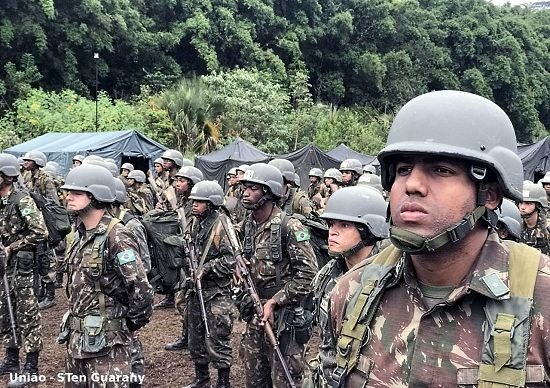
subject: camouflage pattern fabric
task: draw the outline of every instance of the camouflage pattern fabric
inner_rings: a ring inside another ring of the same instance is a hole
[[[201,261],[208,242],[212,235],[212,242],[202,265],[202,288],[209,328],[211,332],[211,338],[208,340],[211,354],[207,350],[205,342],[205,330],[198,297],[195,292],[191,291],[188,304],[189,348],[193,361],[197,364],[206,364],[210,361],[215,369],[228,368],[232,365],[232,353],[230,345],[230,338],[233,322],[231,295],[231,283],[236,263],[230,241],[220,223],[220,218],[224,216],[226,225],[231,226],[229,218],[217,211],[213,211],[203,219],[194,218],[191,228],[191,235],[196,251],[196,257],[199,262]]]
[[[39,169],[38,169],[24,175],[25,184],[29,191],[37,192],[37,193],[41,194],[44,198],[48,198],[58,204],[60,203],[57,188],[53,178],[51,177],[45,172]]]
[[[475,386],[484,346],[484,335],[483,328],[486,317],[484,308],[489,301],[497,299],[484,284],[481,279],[488,274],[496,274],[506,285],[508,281],[509,250],[499,239],[497,233],[490,233],[475,264],[462,282],[445,298],[445,302],[427,309],[409,255],[402,255],[397,267],[397,273],[385,289],[370,326],[371,339],[367,346],[363,345],[358,364],[345,381],[345,387],[356,387],[361,382],[370,387],[405,386],[432,386],[436,387]],[[544,386],[549,384],[550,368],[548,361],[550,353],[550,325],[546,318],[550,313],[550,306],[547,302],[550,289],[550,257],[543,255],[539,263],[530,328],[530,341],[527,353],[527,386]],[[328,336],[334,348],[344,320],[353,310],[355,301],[367,278],[376,279],[375,273],[380,273],[379,265],[367,262],[353,269],[339,280],[331,295],[329,307],[330,320]],[[333,371],[336,363],[326,354],[324,369]],[[533,369],[540,373],[528,373]]]
[[[147,212],[153,209],[154,209],[156,200],[155,199],[155,195],[151,188],[147,185],[146,184],[142,184],[136,191],[139,196],[144,199],[146,211]]]
[[[265,334],[264,328],[258,324],[258,322],[255,317],[252,321],[247,324],[246,329],[241,341],[240,357],[243,361],[245,373],[245,388],[279,388],[290,387],[287,381],[283,370],[279,360],[276,355],[274,350]],[[292,377],[295,386],[300,387],[302,379],[302,374],[304,370],[304,363],[303,359],[304,345],[300,345],[294,342],[291,342],[285,352],[284,357]]]
[[[19,340],[19,344],[27,352],[40,351],[42,347],[41,326],[41,317],[38,311],[38,301],[33,289],[33,270],[35,257],[34,250],[37,244],[42,243],[47,237],[47,229],[42,214],[38,209],[34,201],[29,195],[13,190],[8,196],[0,201],[0,235],[4,246],[9,248],[13,251],[7,261],[6,268],[16,322],[16,330]],[[1,334],[3,343],[7,346],[16,347],[11,334],[11,325],[7,308],[7,301],[4,287],[2,287],[0,293]]]
[[[282,197],[278,204],[279,207],[289,215],[296,214],[300,214],[305,216],[313,212],[313,206],[309,200],[306,193],[299,189],[293,187],[289,187],[287,192],[285,196]]]
[[[16,323],[16,333],[18,337],[17,346],[13,339],[10,318],[4,285],[0,289],[0,316],[2,317],[0,331],[2,337],[2,341],[5,347],[16,348],[22,348],[25,353],[36,352],[41,351],[43,343],[42,338],[41,316],[38,309],[38,302],[33,287],[33,276],[32,271],[28,274],[18,273],[14,276],[8,276],[8,282],[10,285],[10,296]],[[9,263],[7,273],[12,274],[14,269]]]
[[[526,223],[523,220],[522,231],[520,237],[520,242],[524,243],[541,251],[542,253],[547,255],[550,254],[550,225],[547,217],[544,211],[539,211],[538,218],[536,225],[532,228],[527,227]]]
[[[131,343],[130,347],[131,351],[131,371],[133,376],[139,376],[143,379],[145,375],[145,362],[144,351],[143,346],[138,336],[135,335],[131,337]]]
[[[152,313],[153,290],[147,280],[146,272],[138,252],[137,244],[130,231],[123,224],[117,223],[106,237],[103,250],[103,269],[99,277],[99,284],[105,300],[105,315],[107,320],[121,320],[127,323],[131,330],[136,330],[147,323]],[[73,242],[67,257],[68,275],[67,295],[69,302],[69,310],[72,316],[82,319],[89,315],[100,315],[100,293],[95,290],[94,273],[92,262],[92,250],[95,239],[105,234],[112,217],[105,213],[95,229],[87,232],[83,224],[79,224],[75,233]],[[101,350],[94,353],[86,353],[81,346],[83,332],[76,330],[72,330],[68,344],[68,351],[72,358],[80,359],[100,357],[108,354],[114,345],[122,345],[128,347],[130,343],[129,330],[111,331],[106,331],[106,346]]]
[[[151,268],[151,259],[149,249],[147,242],[147,234],[145,228],[138,218],[133,217],[125,225],[130,231],[135,238],[135,240],[138,249],[138,253],[140,257],[146,272],[148,273]]]
[[[226,206],[229,211],[231,220],[234,225],[241,223],[248,215],[250,213],[243,205],[241,200],[243,192],[243,186],[239,184],[230,189],[226,197]]]
[[[78,377],[83,381],[72,381],[67,378],[64,382],[64,388],[128,388],[130,379],[132,378],[130,362],[131,354],[130,346],[117,344],[106,354],[98,357],[81,359],[75,358],[69,351],[65,363],[65,373],[70,373],[74,376]],[[104,380],[115,380],[113,381],[101,381],[101,377]]]
[[[316,258],[309,241],[309,231],[297,220],[291,217],[287,217],[287,236],[281,236],[282,254],[281,262],[276,265],[272,257],[271,244],[271,236],[272,224],[281,223],[283,215],[281,209],[275,207],[268,220],[261,224],[257,224],[251,214],[245,221],[244,230],[252,230],[253,255],[250,259],[250,274],[263,302],[270,297],[276,301],[278,305],[277,313],[281,307],[298,304],[309,294],[311,283],[317,270]],[[262,327],[253,320],[247,324],[246,331],[241,344],[246,376],[246,387],[282,387],[286,386],[284,374],[274,354],[273,349],[269,346]],[[286,350],[293,376],[299,381],[304,367],[302,357],[304,346],[291,341]],[[285,329],[281,326],[277,332],[281,332]],[[277,280],[279,274],[280,284]]]

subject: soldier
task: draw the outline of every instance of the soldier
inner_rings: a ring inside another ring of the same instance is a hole
[[[105,167],[93,165],[83,165],[73,169],[66,177],[66,183],[62,188],[68,191],[67,208],[78,216],[72,243],[67,251],[68,277],[67,294],[70,306],[64,317],[59,342],[67,344],[65,373],[85,377],[87,382],[65,381],[65,387],[94,386],[91,376],[107,376],[118,381],[114,384],[105,384],[105,386],[129,387],[129,383],[142,383],[137,376],[131,374],[131,339],[137,335],[137,331],[148,323],[152,310],[153,291],[147,280],[146,273],[133,235],[119,220],[109,215],[107,209],[116,199],[115,179]]]
[[[309,293],[311,282],[317,270],[315,255],[309,241],[309,231],[295,218],[287,216],[277,205],[283,195],[283,180],[281,172],[273,166],[260,163],[250,166],[241,182],[244,186],[243,205],[252,212],[245,220],[241,230],[244,231],[244,255],[249,262],[251,276],[263,305],[263,317],[251,316],[248,303],[243,301],[240,305],[241,317],[248,323],[241,344],[241,349],[245,370],[246,387],[288,387],[281,364],[265,335],[261,322],[276,322],[272,325],[277,334],[282,352],[296,386],[299,386],[304,365],[302,358],[305,343],[308,339],[295,339],[296,328],[290,326],[289,319],[297,310],[304,297]]]
[[[72,159],[73,168],[81,165],[84,159],[84,156],[79,154],[76,154]]]
[[[339,170],[334,168],[330,168],[325,171],[324,176],[324,183],[326,188],[327,188],[326,192],[326,196],[322,199],[321,204],[321,208],[324,208],[326,205],[326,203],[332,194],[337,191],[340,187],[342,182],[342,175]]]
[[[27,386],[26,382],[30,382],[32,376],[38,376],[38,363],[39,353],[42,349],[41,316],[38,309],[37,297],[33,289],[33,272],[37,245],[47,241],[47,229],[42,215],[32,198],[26,192],[13,187],[19,173],[18,161],[13,155],[2,153],[0,156],[0,227],[1,241],[7,262],[5,265],[15,320],[15,327],[17,338],[13,338],[10,328],[10,315],[7,302],[6,285],[2,285],[0,292],[0,308],[2,341],[6,347],[6,357],[0,365],[0,374],[16,373],[20,374],[10,381],[7,387],[20,387]],[[21,346],[26,354],[26,361],[21,372],[19,365],[19,351]]]
[[[157,209],[166,210],[172,210],[174,206],[173,207],[172,195],[175,195],[175,176],[184,163],[183,155],[178,151],[174,149],[168,149],[161,156],[164,171],[161,180],[155,180],[155,183],[158,189],[158,200],[156,206]]]
[[[248,169],[250,166],[246,164],[243,164],[236,168],[237,180],[239,183],[242,178],[243,178],[245,173]]]
[[[25,178],[25,184],[28,190],[37,194],[44,198],[59,204],[59,199],[57,187],[53,178],[49,176],[46,172],[41,169],[47,165],[47,159],[44,153],[35,150],[26,153],[23,157],[25,170],[27,171]],[[56,258],[50,249],[56,247],[46,241],[37,248],[37,252],[42,252],[40,254],[41,260],[49,260],[51,269],[45,276],[39,276],[38,269],[36,269],[35,290],[40,288],[39,295],[39,309],[42,310],[56,306],[55,295],[55,267]]]
[[[228,190],[226,194],[226,197],[235,197],[235,193],[238,187],[237,175],[237,171],[236,167],[232,167],[228,172],[226,176],[228,186]]]
[[[342,174],[342,186],[346,187],[349,186],[355,186],[359,178],[363,173],[363,169],[362,165],[360,161],[352,158],[353,159],[347,159],[342,162],[339,169]]]
[[[175,182],[176,188],[178,208],[183,208],[183,222],[186,228],[190,226],[193,204],[189,198],[192,188],[197,184],[203,180],[203,173],[198,169],[191,166],[184,166],[177,172]],[[187,315],[186,290],[179,290],[176,294],[167,294],[165,299],[155,306],[155,308],[170,308],[175,306],[181,316],[182,328],[182,335],[173,342],[165,345],[165,350],[172,351],[176,351],[186,349],[188,345],[188,331],[186,319]]]
[[[235,174],[234,178],[228,180],[230,187],[226,196],[226,200],[225,207],[229,211],[232,222],[236,225],[242,222],[247,215],[248,215],[248,211],[244,207],[241,200],[242,198],[243,187],[240,183],[240,179],[244,176],[244,172],[250,167],[243,164],[238,167],[230,169],[228,175],[233,172]]]
[[[525,182],[523,188],[523,199],[518,206],[523,220],[520,241],[539,250],[545,254],[550,254],[550,229],[545,211],[549,206],[545,190],[541,185],[530,182]]]
[[[123,163],[120,170],[120,175],[117,177],[122,180],[126,187],[127,186],[128,188],[128,176],[130,172],[134,170],[134,166],[130,163]]]
[[[103,162],[104,162],[105,169],[106,168],[110,171],[113,177],[117,178],[119,175],[118,167],[117,167],[116,163],[109,161],[108,162],[106,158]]]
[[[545,175],[542,179],[539,180],[540,185],[541,184],[545,191],[547,196],[547,198],[550,202],[550,171],[547,171]]]
[[[506,198],[504,198],[500,207],[497,211],[498,220],[496,229],[501,239],[506,240],[519,241],[521,236],[522,226],[522,220],[520,212],[516,204],[512,201]]]
[[[381,178],[376,175],[369,173],[361,176],[358,180],[357,185],[363,185],[372,187],[379,191],[380,193],[384,194],[384,192],[383,188],[381,184]]]
[[[390,238],[393,245],[383,250],[369,261],[357,266],[342,277],[333,290],[329,304],[329,335],[336,350],[336,364],[329,383],[332,387],[391,386],[536,386],[549,385],[550,368],[546,362],[550,355],[547,338],[550,328],[547,318],[550,308],[546,301],[550,286],[548,271],[550,258],[523,244],[500,240],[493,229],[496,222],[495,210],[504,196],[521,202],[523,169],[517,150],[515,133],[509,118],[496,104],[480,96],[458,91],[438,91],[421,95],[408,102],[397,114],[390,129],[386,147],[379,154],[383,187],[390,192]]]
[[[232,352],[230,344],[230,337],[233,321],[233,303],[231,299],[231,290],[232,278],[235,266],[235,260],[230,242],[224,230],[233,227],[228,217],[219,211],[224,202],[224,191],[216,181],[203,181],[198,183],[192,188],[190,198],[193,202],[193,223],[189,230],[191,243],[196,253],[196,267],[195,276],[201,283],[206,317],[202,316],[197,287],[191,292],[188,303],[189,346],[191,357],[195,365],[196,380],[185,388],[210,387],[209,362],[218,372],[217,388],[230,388],[229,374],[232,363]],[[205,318],[210,332],[210,337],[206,337]]]
[[[376,168],[374,166],[370,165],[366,165],[364,166],[363,167],[363,175],[367,175],[369,174],[376,175]]]
[[[122,224],[128,228],[132,235],[138,248],[138,253],[142,261],[146,274],[151,270],[151,261],[150,254],[147,242],[147,234],[144,226],[137,217],[128,212],[123,206],[127,201],[127,192],[123,182],[119,178],[115,178],[115,187],[116,191],[115,200],[109,210],[111,215],[121,221]],[[145,374],[143,346],[137,334],[131,337],[131,367],[132,373],[136,376],[140,376],[142,381]],[[130,388],[138,388],[142,385],[138,382],[134,382],[130,384]]]
[[[328,301],[337,279],[358,263],[377,254],[380,248],[380,242],[388,237],[389,227],[386,221],[387,205],[382,195],[375,189],[367,186],[345,187],[331,196],[321,217],[327,221],[329,226],[328,249],[333,259],[322,268],[316,276],[312,283],[314,322],[319,327],[320,341],[320,349],[331,354],[331,358],[335,356],[335,350],[331,346],[330,341],[325,341],[325,334],[328,330]],[[325,386],[332,370],[323,371],[316,367],[323,364],[322,360],[313,363],[312,381],[315,386]]]
[[[312,168],[309,172],[309,184],[307,193],[308,197],[312,204],[314,204],[316,209],[320,209],[322,200],[328,195],[328,190],[322,181],[323,179],[323,171],[319,168]]]
[[[294,187],[295,171],[293,164],[289,161],[285,159],[273,159],[268,164],[278,168],[282,174],[284,183],[283,190],[283,194],[277,207],[279,207],[289,215],[295,214],[308,215],[313,211],[313,206],[308,199],[306,193],[301,190]]]
[[[155,205],[155,198],[154,194],[149,187],[145,184],[146,178],[145,174],[140,170],[134,170],[129,173],[127,178],[128,198],[129,200],[128,207],[135,215],[142,216],[153,209]]]

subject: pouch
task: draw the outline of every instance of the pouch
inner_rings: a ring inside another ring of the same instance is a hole
[[[90,353],[95,353],[101,351],[106,345],[106,334],[104,329],[105,323],[105,319],[98,315],[88,315],[84,318],[83,331],[81,339],[82,343],[82,351]]]
[[[70,321],[71,315],[69,311],[67,311],[63,316],[60,326],[60,332],[57,338],[57,343],[59,344],[63,344],[69,341],[71,329],[70,328]]]

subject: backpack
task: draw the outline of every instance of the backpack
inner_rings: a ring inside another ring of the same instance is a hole
[[[65,236],[71,232],[71,224],[68,212],[66,208],[50,199],[43,196],[37,192],[29,191],[30,195],[35,202],[42,214],[48,231],[48,239],[51,244],[55,245],[62,241],[65,237]]]
[[[181,223],[177,211],[173,210],[169,211],[153,210],[143,217],[142,221],[147,233],[147,237],[151,259],[151,270],[148,275],[150,282],[158,294],[167,294],[172,293],[180,288],[181,282],[184,280],[183,267],[185,261],[184,250],[179,238],[178,237],[181,233]]]
[[[307,217],[299,214],[294,214],[293,217],[297,219],[310,230],[310,238],[309,242],[313,249],[317,259],[317,264],[319,269],[325,266],[332,258],[328,252],[328,239],[329,229],[326,223],[323,219],[314,216],[313,214]]]

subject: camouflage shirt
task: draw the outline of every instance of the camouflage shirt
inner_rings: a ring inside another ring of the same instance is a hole
[[[476,386],[484,343],[485,309],[489,301],[497,300],[480,278],[495,273],[508,287],[509,248],[498,239],[497,233],[490,233],[477,260],[461,284],[450,293],[443,302],[427,309],[409,255],[402,254],[391,281],[387,283],[370,325],[371,337],[369,345],[362,347],[357,367],[352,369],[345,382],[345,387],[351,387],[359,381],[368,381],[366,386],[373,387],[401,386],[438,387]],[[550,257],[542,255],[540,261],[537,276],[530,326],[530,340],[527,356],[527,386],[547,386],[550,382],[550,331],[548,294],[550,290]],[[377,264],[368,262],[353,269],[339,280],[332,293],[329,308],[330,319],[328,336],[334,349],[345,318],[351,314],[367,273],[371,275],[382,272]],[[335,362],[326,358],[324,367],[328,370],[334,369]],[[539,372],[529,374],[529,370]]]
[[[5,198],[0,199],[0,233],[3,245],[10,248],[13,252],[20,250],[33,251],[37,244],[43,242],[47,237],[47,228],[41,212],[38,209],[33,199],[27,193],[12,189],[9,195]]]
[[[116,224],[105,238],[103,245],[102,260],[102,269],[99,276],[95,276],[92,264],[94,242],[96,238],[103,238],[112,219],[109,215],[105,214],[95,229],[86,232],[83,224],[79,224],[75,233],[73,242],[67,253],[68,275],[67,293],[70,314],[74,317],[83,318],[89,315],[100,315],[100,306],[101,294],[104,294],[105,315],[108,320],[119,319],[126,322],[133,331],[146,325],[152,313],[153,290],[148,282],[144,267],[138,253],[136,242],[128,229],[120,223]],[[82,331],[73,330],[68,345],[68,350],[75,359],[97,357],[107,354],[114,343],[128,345],[130,340],[128,331],[106,331],[107,343],[105,348],[99,352],[91,354],[82,351],[81,346]],[[94,279],[98,279],[101,292],[96,291]]]
[[[290,186],[285,196],[283,196],[279,202],[278,206],[289,215],[296,214],[300,214],[305,216],[313,212],[313,206],[307,197],[307,194],[301,190]]]
[[[24,175],[25,184],[28,190],[38,193],[44,197],[52,200],[59,205],[59,198],[56,184],[54,181],[54,179],[45,172],[39,169],[38,169]]]
[[[533,228],[529,228],[523,220],[522,231],[520,237],[520,241],[539,250],[546,255],[550,254],[550,227],[547,220],[547,216],[543,212],[539,212],[537,222]]]
[[[272,225],[280,224],[282,219],[282,210],[274,206],[272,213],[267,221],[261,224],[256,223],[251,215],[245,219],[243,227],[245,238],[245,245],[244,249],[246,254],[249,248],[252,252],[250,259],[250,274],[261,298],[266,299],[273,298],[279,306],[299,302],[309,293],[312,279],[317,271],[316,258],[312,247],[309,242],[309,231],[297,220],[291,217],[287,217],[287,235],[283,236],[283,229],[281,225],[281,246],[282,256],[278,265],[274,262],[271,242],[272,232]],[[247,231],[252,231],[251,241],[252,247],[247,247]]]
[[[225,224],[229,227],[233,227],[229,218],[225,215],[217,211],[212,211],[205,219],[194,218],[191,230],[191,237],[193,241],[196,253],[197,266],[201,261],[205,250],[212,234],[212,241],[203,263],[202,268],[203,273],[202,284],[205,300],[208,300],[218,294],[230,295],[230,286],[236,263],[231,244],[220,219],[224,216]]]

